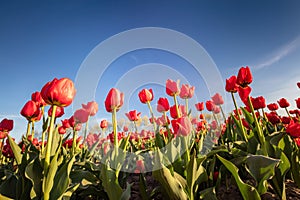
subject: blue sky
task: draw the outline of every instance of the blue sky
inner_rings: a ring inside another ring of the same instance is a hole
[[[0,88],[2,92],[0,103],[0,118],[8,117],[15,119],[15,128],[11,135],[18,137],[25,132],[26,120],[21,117],[19,113],[25,102],[30,99],[31,92],[39,91],[44,84],[54,78],[68,77],[75,81],[77,73],[85,59],[96,46],[110,37],[127,30],[144,27],[158,27],[170,29],[183,33],[199,43],[211,57],[220,72],[223,81],[233,74],[237,74],[239,67],[247,65],[251,67],[254,78],[252,96],[264,95],[269,103],[285,96],[293,104],[299,93],[295,83],[300,80],[299,64],[300,60],[300,1],[285,1],[270,0],[260,1],[216,1],[191,1],[187,3],[183,1],[49,1],[28,1],[0,1],[0,67],[1,71]],[[94,98],[99,104],[98,118],[107,117],[104,107],[104,99],[109,89],[129,70],[139,65],[150,63],[159,63],[173,68],[180,73],[193,73],[188,63],[175,55],[156,50],[147,49],[143,51],[130,52],[116,60],[105,73],[99,84]],[[203,101],[210,97],[203,80],[199,80],[196,93],[197,97],[194,101]],[[137,91],[144,87],[154,87],[156,94],[155,102],[163,93],[163,86],[150,85],[137,85],[130,99],[134,99]],[[143,110],[145,105],[136,105],[136,101],[129,102],[129,109]],[[196,81],[193,75],[187,75],[190,82]],[[67,109],[69,116],[72,111],[71,107]]]

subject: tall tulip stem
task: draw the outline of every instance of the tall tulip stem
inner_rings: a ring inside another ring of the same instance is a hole
[[[75,130],[77,125],[75,124],[73,131],[73,135],[72,146],[71,156],[74,156],[75,155],[75,151],[77,146],[76,139],[77,141],[77,131]]]
[[[245,128],[242,122],[242,121],[238,108],[234,95],[235,94],[231,92],[232,100],[233,100],[237,115],[238,115],[238,119],[241,126],[243,135],[246,142],[248,141],[247,134],[246,136]]]
[[[188,98],[186,98],[185,100],[186,112],[187,116],[189,112],[188,107]]]
[[[31,124],[32,124],[31,129],[31,134],[32,138],[31,139],[35,138],[34,137],[34,132],[35,130],[34,125],[34,121],[32,121]]]
[[[48,173],[48,169],[50,164],[51,149],[53,137],[53,133],[55,117],[56,110],[57,106],[55,105],[53,105],[52,109],[52,113],[51,118],[50,125],[49,129],[47,142],[46,149],[45,161],[44,168],[44,174],[47,174]]]
[[[180,114],[177,100],[176,94],[174,94],[174,97],[173,95],[175,105],[178,118],[182,117],[181,116],[181,114]]]
[[[30,126],[31,122],[29,121],[28,120],[27,127],[26,138],[28,138],[30,131]]]
[[[119,148],[118,143],[118,138],[117,125],[116,112],[116,108],[114,108],[112,112],[112,122],[113,126],[114,140],[114,144],[116,155],[118,155],[118,146]]]
[[[88,128],[90,116],[88,116],[88,119],[85,126],[84,137],[83,144],[85,145],[87,133],[88,132]]]
[[[149,101],[147,101],[147,104],[151,114],[152,119],[152,123],[154,127],[154,133],[156,130],[156,123],[155,122],[153,110],[151,105]]]

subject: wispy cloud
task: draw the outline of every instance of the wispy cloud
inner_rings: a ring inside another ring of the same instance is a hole
[[[261,62],[255,65],[253,65],[255,69],[261,69],[265,67],[267,67],[277,62],[286,56],[291,53],[299,47],[300,47],[300,34],[299,36],[295,38],[295,39],[288,43],[289,44],[284,45],[276,51],[271,54],[271,55]]]
[[[13,118],[24,119],[24,117],[23,117],[18,114],[0,114],[0,118]]]

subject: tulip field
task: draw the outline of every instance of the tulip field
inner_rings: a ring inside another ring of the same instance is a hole
[[[103,101],[106,112],[111,113],[111,118],[102,120],[98,125],[100,132],[93,132],[89,127],[89,120],[98,113],[98,105],[97,101],[82,102],[82,107],[69,116],[64,113],[64,108],[71,105],[76,95],[76,89],[72,80],[67,78],[55,79],[45,84],[40,91],[33,92],[30,99],[24,105],[20,112],[27,122],[26,132],[19,138],[12,138],[9,133],[14,129],[14,121],[9,119],[1,119],[0,126],[1,151],[0,156],[0,199],[41,199],[45,200],[70,199],[110,199],[114,200],[141,199],[145,200],[156,199],[192,200],[197,199],[206,199],[210,200],[231,198],[251,200],[268,199],[300,199],[300,89],[298,100],[279,97],[277,102],[267,102],[263,96],[253,97],[251,85],[253,79],[250,67],[241,67],[237,74],[227,78],[224,90],[231,95],[234,109],[228,113],[223,111],[224,99],[218,92],[206,101],[190,106],[189,101],[194,95],[195,87],[168,79],[165,86],[165,96],[157,97],[152,89],[142,89],[136,98],[144,107],[149,109],[148,127],[141,125],[141,113],[137,110],[127,110],[125,116],[117,115],[124,103],[124,93],[112,87]],[[128,124],[122,124],[117,120],[126,117]],[[36,122],[42,123],[42,130],[37,130]],[[300,88],[300,82],[290,86]],[[40,138],[35,135],[35,131],[41,133]]]

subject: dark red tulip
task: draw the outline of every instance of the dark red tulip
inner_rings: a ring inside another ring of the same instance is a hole
[[[300,136],[300,124],[298,122],[294,122],[292,120],[288,126],[287,125],[286,131],[289,135],[295,138],[299,138]]]
[[[117,112],[122,106],[124,102],[124,94],[119,91],[118,89],[114,88],[112,88],[109,92],[107,96],[105,101],[105,105],[107,112],[112,112],[115,108]]]
[[[300,137],[298,138],[294,138],[294,140],[297,146],[300,148]],[[299,86],[299,88],[300,88],[300,87]]]
[[[280,107],[282,108],[286,108],[290,106],[289,102],[286,100],[288,99],[282,98],[281,99],[277,101]]]
[[[236,82],[237,78],[236,76],[232,76],[228,79],[226,79],[226,83],[225,90],[228,92],[236,93],[238,89],[238,86]]]
[[[130,121],[138,121],[140,118],[141,113],[139,112],[138,114],[136,110],[131,110],[133,111],[128,111],[130,112],[126,113],[125,114],[128,118]]]
[[[198,112],[199,111],[203,111],[204,109],[204,102],[200,102],[196,104],[195,105],[195,106]]]
[[[241,67],[239,70],[236,82],[239,86],[243,87],[247,87],[251,82],[252,84],[252,75],[249,67],[247,66],[245,67]]]
[[[82,108],[80,109],[79,109],[74,112],[74,117],[77,122],[82,123],[86,123],[88,120],[90,113],[89,111],[83,108]]]
[[[173,129],[175,135],[179,135],[186,136],[191,133],[192,129],[192,125],[190,119],[187,117],[180,117],[182,118],[175,119],[171,121],[171,122]]]
[[[65,119],[60,122],[62,122],[62,126],[66,129],[71,127],[70,122],[69,124],[69,119]]]
[[[107,120],[103,119],[100,123],[100,128],[103,129],[107,128],[108,127],[108,123]]]
[[[296,102],[297,108],[300,109],[300,98],[299,98],[295,100]]]
[[[94,116],[98,111],[98,103],[94,101],[90,101],[92,102],[88,102],[85,106],[85,104],[82,104],[82,108],[84,108],[87,112],[88,110],[88,112],[90,116]]]
[[[39,107],[38,106],[34,101],[31,100],[27,102],[23,107],[20,113],[21,113],[21,115],[25,117],[28,121],[38,121],[40,119],[41,115],[42,112],[41,112]]]
[[[144,89],[140,91],[138,95],[140,100],[142,103],[146,103],[152,101],[154,97],[152,89]]]
[[[170,107],[170,114],[173,119],[177,119],[179,117],[176,109],[176,105],[174,105]],[[184,116],[186,115],[185,106],[183,105],[178,105],[179,114],[180,116]]]
[[[32,93],[31,98],[31,100],[35,101],[38,105],[40,107],[47,105],[46,104],[46,103],[43,99],[40,92],[37,91],[37,92]]]
[[[248,105],[248,98],[251,92],[251,87],[247,86],[248,87],[239,87],[238,92],[239,95],[241,100],[247,105]]]
[[[170,96],[178,95],[180,91],[179,86],[179,81],[176,82],[170,79],[169,78],[166,82],[166,93]]]
[[[300,82],[297,83],[298,88],[300,88]]]
[[[289,117],[284,116],[280,118],[282,119],[281,120],[283,124],[289,124],[291,120],[291,118]]]
[[[206,100],[206,109],[209,111],[213,111],[215,106],[215,105],[212,100],[208,100],[207,102]]]
[[[61,134],[65,134],[66,133],[66,129],[62,126],[61,125],[58,129],[58,133]]]
[[[7,118],[3,119],[0,123],[0,131],[8,132],[12,130],[13,128],[14,121],[13,120],[5,119]]]
[[[169,110],[170,108],[170,106],[167,98],[161,98],[163,97],[159,98],[158,102],[157,103],[157,111],[160,112],[165,112]]]
[[[41,91],[41,95],[43,99],[47,104],[52,105],[63,107],[67,106],[71,104],[76,93],[75,89],[74,84],[70,79],[66,78],[62,78],[58,80],[59,79],[54,78],[53,80],[49,82],[43,87]]]
[[[267,106],[270,111],[274,111],[278,110],[278,104],[274,103],[271,103],[267,105]]]
[[[277,114],[276,112],[272,112],[270,113],[266,113],[266,115],[268,119],[271,123],[275,125],[276,124],[280,123],[280,118]]]
[[[55,117],[58,118],[64,115],[64,108],[62,107],[56,107]],[[52,115],[52,111],[53,107],[51,106],[48,111],[48,116],[51,117]]]
[[[212,98],[214,104],[216,105],[220,105],[224,104],[224,101],[222,97],[219,93],[216,93]]]
[[[254,110],[262,109],[266,107],[265,98],[262,96],[258,96],[260,97],[252,98],[251,96],[251,101],[254,108]]]

